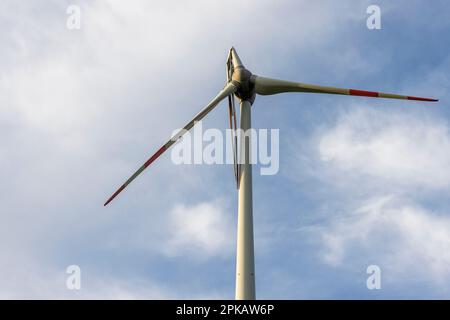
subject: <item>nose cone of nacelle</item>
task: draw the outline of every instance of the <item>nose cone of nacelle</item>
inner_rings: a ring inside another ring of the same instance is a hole
[[[234,68],[244,67],[244,66],[236,51],[234,47],[230,48],[232,61]]]

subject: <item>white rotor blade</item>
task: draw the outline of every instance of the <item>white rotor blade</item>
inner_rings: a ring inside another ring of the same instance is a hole
[[[281,93],[294,92],[316,93],[333,94],[345,95],[362,96],[378,98],[400,99],[405,100],[430,101],[438,101],[437,99],[425,98],[410,96],[362,90],[331,87],[308,84],[287,81],[267,78],[258,76],[253,76],[253,79],[255,86],[256,93],[262,95],[272,95]]]
[[[168,149],[185,133],[193,127],[195,123],[205,117],[209,112],[213,110],[216,105],[222,100],[237,90],[237,88],[231,81],[222,90],[207,106],[203,109],[188,123],[159,149],[155,153],[116,191],[113,194],[105,203],[104,206],[105,206],[109,203],[122,191],[143,171],[163,153]]]

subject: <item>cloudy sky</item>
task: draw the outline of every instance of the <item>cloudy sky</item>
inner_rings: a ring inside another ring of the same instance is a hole
[[[237,197],[231,165],[174,165],[167,152],[108,207],[102,207],[107,197],[170,136],[173,130],[185,124],[224,86],[226,50],[235,45],[245,65],[255,74],[319,84],[436,97],[441,101],[434,104],[322,95],[290,94],[257,98],[251,119],[255,128],[280,129],[280,169],[277,175],[261,176],[257,165],[254,169],[254,209],[257,298],[269,299],[333,299],[450,298],[450,132],[449,128],[450,44],[441,36],[450,33],[449,1],[376,1],[381,8],[382,30],[369,30],[366,25],[368,1],[143,1],[79,1],[27,1],[3,0],[0,5],[0,298],[221,298],[234,299]],[[227,104],[222,104],[203,121],[203,128],[227,128]],[[382,271],[380,291],[366,289],[366,268],[377,264]],[[66,289],[67,266],[78,265],[81,269],[81,290]],[[81,30],[68,30],[66,10],[71,3],[81,8]]]

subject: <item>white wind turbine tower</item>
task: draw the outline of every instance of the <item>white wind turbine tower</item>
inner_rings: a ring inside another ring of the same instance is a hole
[[[256,94],[263,95],[271,95],[289,92],[316,93],[360,96],[371,97],[423,101],[439,101],[434,99],[351,89],[346,89],[314,85],[267,78],[255,75],[245,68],[235,49],[231,47],[227,61],[227,81],[225,86],[213,100],[205,107],[182,129],[157,150],[106,202],[105,206],[109,203],[123,190],[143,171],[163,153],[168,149],[199,121],[217,106],[224,99],[228,97],[230,118],[230,125],[233,133],[236,129],[236,116],[234,106],[235,96],[240,100],[240,127],[244,132],[251,128],[251,107],[255,100]],[[233,145],[235,174],[238,190],[238,215],[237,238],[236,275],[236,299],[255,300],[255,276],[252,205],[252,169],[250,161],[250,139],[245,140],[245,135],[240,135],[240,151],[238,155],[236,135],[234,135]]]

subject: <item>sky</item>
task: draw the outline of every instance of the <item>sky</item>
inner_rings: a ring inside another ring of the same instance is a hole
[[[252,125],[258,129],[279,129],[280,165],[277,175],[259,175],[259,164],[253,168],[253,194],[257,299],[450,299],[450,131],[449,126],[450,44],[441,36],[450,33],[449,1],[314,1],[152,1],[136,0],[4,1],[0,5],[0,298],[57,299],[234,299],[237,208],[237,194],[231,165],[174,165],[167,151],[106,208],[102,205],[114,190],[169,138],[174,129],[181,127],[216,95],[225,83],[225,62],[229,48],[234,45],[247,68],[255,74],[301,82],[440,98],[439,103],[429,104],[419,102],[308,94],[258,96],[252,109]],[[203,128],[228,128],[228,110],[224,101],[203,122]],[[381,8],[381,30],[369,30],[366,25],[368,5],[375,4]],[[81,290],[67,289],[67,266],[78,265],[81,271]],[[381,271],[381,289],[367,289],[367,266],[378,265]],[[80,29],[67,29],[68,5],[77,5],[81,11]]]

